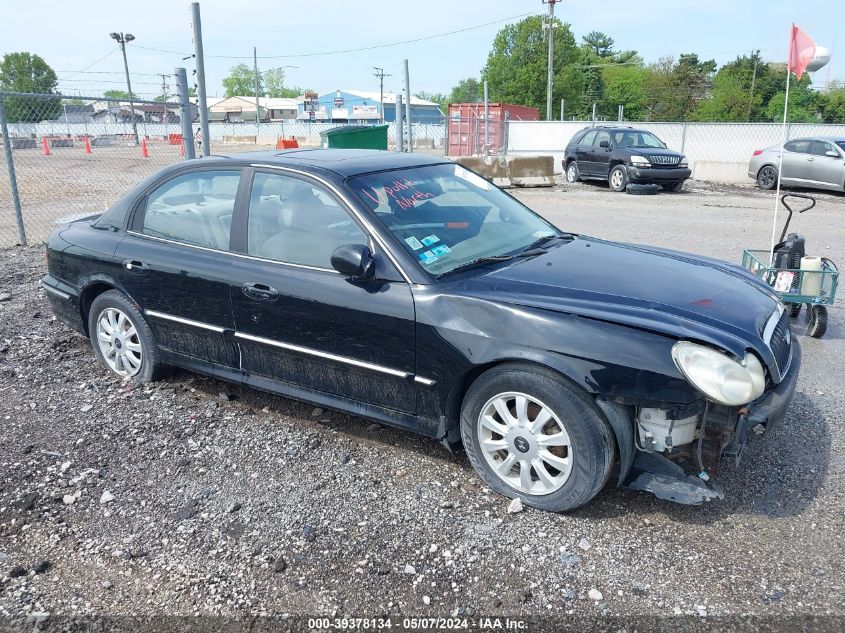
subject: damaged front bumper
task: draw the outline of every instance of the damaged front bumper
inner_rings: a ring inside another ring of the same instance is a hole
[[[789,370],[780,383],[751,404],[740,408],[708,405],[703,418],[699,435],[693,453],[699,474],[691,475],[679,464],[660,453],[636,451],[626,484],[628,488],[650,492],[659,498],[685,504],[697,505],[715,498],[724,498],[723,490],[711,480],[717,471],[718,462],[722,455],[733,457],[738,464],[753,429],[759,426],[768,431],[783,421],[794,396],[801,365],[801,347],[796,339],[792,346],[792,355]]]

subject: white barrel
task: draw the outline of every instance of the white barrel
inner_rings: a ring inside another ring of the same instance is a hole
[[[822,267],[822,262],[820,257],[814,256],[806,256],[801,258],[800,268],[802,272],[802,278],[800,294],[804,295],[815,296],[819,294],[821,290],[822,273],[812,271],[821,271]]]

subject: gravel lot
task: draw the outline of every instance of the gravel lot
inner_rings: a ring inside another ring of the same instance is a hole
[[[139,387],[108,377],[97,365],[88,343],[57,322],[36,283],[44,267],[41,249],[0,249],[0,615],[55,622],[63,616],[149,614],[250,616],[270,614],[382,615],[637,616],[762,616],[772,623],[789,616],[836,616],[813,627],[841,631],[845,623],[844,531],[845,527],[845,396],[841,387],[845,352],[842,301],[832,308],[829,331],[822,341],[801,336],[805,360],[794,405],[785,424],[750,444],[742,465],[722,464],[726,500],[694,508],[662,502],[645,493],[607,488],[588,506],[565,516],[530,510],[508,515],[508,501],[482,486],[464,456],[453,456],[437,443],[355,418],[182,372],[161,383]],[[652,196],[615,195],[600,185],[560,185],[553,190],[519,190],[515,194],[563,228],[600,236],[672,247],[739,262],[742,247],[768,247],[773,197],[750,188],[714,188],[691,182],[689,193]],[[795,222],[813,252],[845,263],[845,196],[821,193],[818,207]],[[802,313],[794,328],[800,336],[805,325]]]

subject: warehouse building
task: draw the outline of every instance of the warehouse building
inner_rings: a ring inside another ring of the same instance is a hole
[[[329,121],[333,122],[376,123],[382,118],[378,91],[336,90],[319,94],[313,105],[314,115],[313,120],[320,122]],[[411,97],[411,119],[413,123],[438,124],[443,123],[444,115],[437,103],[421,99],[417,97]],[[383,98],[384,118],[386,122],[395,121],[395,112],[396,94],[386,91]],[[311,118],[307,101],[299,104],[297,118],[307,120]]]

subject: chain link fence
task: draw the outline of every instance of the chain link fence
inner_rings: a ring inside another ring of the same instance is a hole
[[[183,159],[179,103],[134,100],[132,105],[93,97],[64,97],[60,95],[12,95],[0,92],[0,116],[4,117],[2,147],[5,158],[0,161],[0,248],[18,244],[43,242],[61,218],[100,213],[139,181],[164,166]]]

